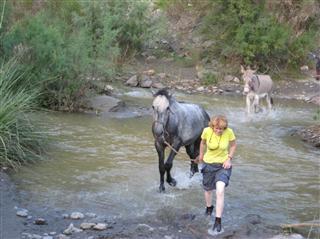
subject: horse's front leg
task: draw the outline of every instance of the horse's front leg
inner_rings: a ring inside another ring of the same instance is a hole
[[[174,157],[175,157],[176,153],[176,151],[177,153],[181,146],[181,143],[179,142],[175,142],[172,146],[172,147],[174,150],[171,149],[170,153],[165,164],[165,169],[167,173],[167,180],[166,180],[170,186],[176,186],[177,183],[175,179],[171,176],[171,171],[170,173],[172,166]]]
[[[159,163],[158,162],[160,177],[160,182],[159,191],[160,193],[165,191],[164,180],[165,169],[164,160],[164,146],[157,142],[155,142],[155,146],[156,150],[157,150]]]

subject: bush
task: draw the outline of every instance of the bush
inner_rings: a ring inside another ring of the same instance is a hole
[[[268,9],[268,6],[275,3],[261,2],[242,0],[218,0],[211,3],[210,7],[211,11],[205,16],[202,31],[208,38],[214,39],[216,43],[211,50],[212,54],[218,55],[227,60],[240,59],[240,63],[248,65],[257,65],[262,72],[268,69],[276,69],[290,65],[295,67],[305,61],[309,50],[314,48],[317,38],[316,29],[316,17],[309,16],[309,21],[305,23],[304,31],[300,30],[301,33],[297,34],[291,25],[280,21],[278,15],[278,11]],[[293,3],[295,7],[301,3]],[[310,4],[308,2],[300,4]]]
[[[148,18],[148,2],[141,0],[134,1],[128,0],[117,1],[113,0],[108,0],[108,13],[111,17],[110,18],[110,23],[111,29],[117,30],[116,41],[121,50],[121,57],[124,58],[131,54],[141,51],[143,45],[145,41],[147,41],[150,35],[151,24]]]

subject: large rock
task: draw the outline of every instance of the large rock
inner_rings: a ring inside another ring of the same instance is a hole
[[[152,86],[153,82],[151,78],[147,75],[142,75],[141,79],[141,83],[140,84],[142,88],[150,88]]]
[[[89,100],[90,107],[97,111],[97,112],[102,113],[108,112],[115,107],[119,105],[121,101],[119,99],[109,96],[105,95],[101,95],[103,96],[97,96]]]
[[[135,87],[139,85],[139,82],[138,77],[139,76],[135,75],[131,77],[126,81],[125,85],[132,86],[130,87]]]

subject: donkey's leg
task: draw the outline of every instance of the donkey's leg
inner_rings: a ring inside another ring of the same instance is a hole
[[[165,169],[164,160],[164,146],[160,144],[160,143],[156,141],[155,143],[155,147],[157,151],[158,155],[159,164],[160,182],[159,191],[160,193],[165,191],[164,180]]]
[[[255,95],[253,92],[249,92],[247,95],[246,99],[246,103],[247,113],[250,114],[252,112],[254,112]]]
[[[262,111],[262,109],[259,104],[259,96],[257,95],[256,94],[253,101],[253,105],[254,109],[253,107],[254,113],[258,113]]]
[[[176,182],[177,183],[175,179],[171,177],[171,173],[170,172],[172,167],[174,156],[175,158],[176,152],[180,149],[181,145],[180,141],[178,142],[174,142],[172,146],[175,150],[174,152],[171,148],[171,150],[166,162],[165,163],[165,168],[167,175],[167,180],[168,184],[172,186],[176,186]]]
[[[267,103],[268,107],[268,110],[271,111],[273,102],[272,103],[272,99],[269,93],[268,95],[267,93],[266,98]]]
[[[249,115],[251,111],[251,109],[250,111],[251,107],[251,96],[250,98],[249,94],[247,94],[246,99],[246,110]]]

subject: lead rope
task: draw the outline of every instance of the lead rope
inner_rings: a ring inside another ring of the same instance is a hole
[[[177,154],[179,154],[179,152],[175,149],[173,147],[170,143],[165,140],[165,136],[164,135],[167,134],[169,135],[164,126],[164,123],[155,120],[152,124],[156,123],[157,122],[161,124],[162,124],[163,128],[163,132],[164,132],[163,136],[162,137],[165,145],[166,145],[173,151]]]

